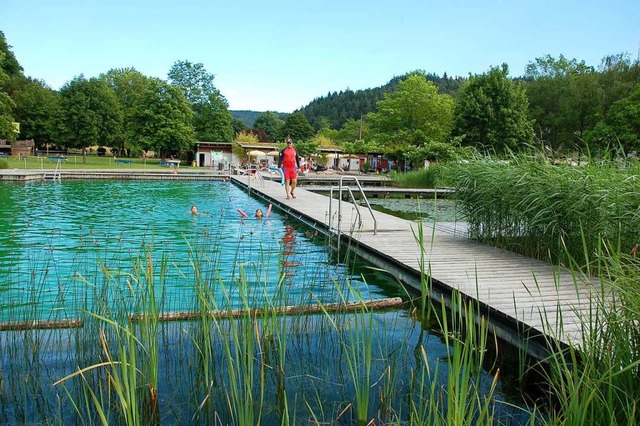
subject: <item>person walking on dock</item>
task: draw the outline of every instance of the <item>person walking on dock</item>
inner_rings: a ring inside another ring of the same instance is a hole
[[[283,174],[285,182],[286,199],[295,198],[295,189],[297,184],[298,170],[300,166],[300,162],[298,154],[296,150],[293,146],[293,141],[289,138],[287,138],[286,143],[287,145],[280,153],[278,166],[281,170]]]

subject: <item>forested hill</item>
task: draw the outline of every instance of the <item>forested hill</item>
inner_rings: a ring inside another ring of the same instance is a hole
[[[255,119],[260,115],[264,113],[259,111],[241,110],[230,110],[233,118],[236,119],[242,120],[247,128],[252,128],[254,124]],[[284,113],[276,112],[279,118],[283,119],[289,114]]]
[[[323,117],[328,120],[332,129],[339,129],[349,119],[359,120],[364,115],[375,110],[376,103],[383,98],[385,93],[393,92],[398,87],[398,82],[407,77],[407,75],[395,77],[386,84],[380,87],[354,91],[348,89],[344,91],[329,93],[325,96],[317,98],[300,110],[316,130],[320,127],[319,120]],[[435,74],[422,72],[428,80],[434,82],[440,93],[455,94],[464,79],[460,77],[451,78],[445,74],[441,77]]]
[[[385,94],[395,90],[399,82],[410,74],[406,74],[392,79],[386,84],[380,87],[354,91],[348,89],[344,91],[329,93],[325,96],[317,98],[299,110],[303,113],[311,125],[317,130],[320,126],[319,120],[323,117],[328,120],[332,129],[339,129],[349,119],[359,120],[363,116],[375,110],[376,103],[383,98]],[[455,94],[464,79],[460,77],[451,78],[445,74],[441,77],[435,74],[421,72],[427,79],[435,84],[440,93]],[[252,128],[257,117],[264,112],[245,110],[231,110],[232,117],[243,121],[247,128]],[[276,112],[282,120],[289,114]]]

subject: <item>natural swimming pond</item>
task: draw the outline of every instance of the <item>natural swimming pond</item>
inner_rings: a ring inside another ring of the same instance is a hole
[[[267,212],[267,206],[252,198],[232,184],[219,182],[139,182],[70,181],[60,184],[0,185],[0,203],[3,213],[0,223],[0,280],[4,306],[0,311],[0,321],[20,320],[26,311],[31,315],[25,319],[75,318],[79,309],[92,309],[96,295],[93,290],[108,276],[118,284],[110,287],[115,293],[105,297],[110,300],[138,296],[141,288],[131,284],[130,270],[145,264],[148,256],[154,260],[154,272],[164,312],[194,310],[196,282],[225,283],[233,297],[228,298],[229,306],[220,301],[220,309],[239,307],[238,296],[233,282],[242,276],[250,285],[253,304],[260,306],[264,293],[274,295],[283,287],[284,304],[303,304],[336,301],[335,280],[348,276],[354,289],[365,299],[381,297],[381,289],[373,284],[365,285],[358,275],[347,274],[343,266],[332,264],[330,255],[315,233],[299,229],[274,210],[269,218],[258,219],[253,216],[257,208]],[[199,215],[190,214],[191,205],[197,205]],[[250,217],[244,218],[236,209],[244,211]]]
[[[362,262],[336,263],[321,237],[274,211],[269,219],[254,219],[253,211],[268,208],[233,185],[216,182],[112,182],[71,181],[60,183],[0,184],[0,313],[5,321],[84,317],[84,327],[62,330],[31,330],[0,332],[0,356],[3,366],[0,384],[0,423],[101,423],[105,418],[108,424],[367,424],[371,419],[380,423],[444,424],[451,412],[482,422],[489,407],[491,422],[510,424],[529,423],[531,412],[518,400],[504,394],[500,376],[482,360],[484,351],[472,353],[475,338],[453,324],[447,333],[432,331],[443,319],[424,319],[417,311],[401,309],[385,312],[329,313],[284,317],[273,313],[247,314],[226,320],[208,317],[208,310],[381,298],[402,292],[384,272],[368,269]],[[158,324],[151,316],[135,323],[127,322],[123,312],[145,312],[150,309],[203,312],[198,320]],[[195,204],[201,214],[193,216],[189,209]],[[238,207],[251,216],[242,219]]]

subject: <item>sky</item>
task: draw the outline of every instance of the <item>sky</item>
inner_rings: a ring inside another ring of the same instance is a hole
[[[292,112],[329,93],[380,87],[395,77],[417,70],[443,75],[464,76],[484,73],[492,67],[508,63],[511,77],[523,75],[527,64],[544,55],[572,57],[596,68],[605,55],[627,52],[635,61],[640,53],[640,0],[476,0],[321,0],[317,1],[287,0],[0,0],[0,28],[26,75],[42,80],[56,90],[76,76],[95,77],[113,68],[132,67],[146,75],[167,80],[167,73],[176,61],[202,63],[207,71],[215,76],[214,84],[226,98],[231,110]]]

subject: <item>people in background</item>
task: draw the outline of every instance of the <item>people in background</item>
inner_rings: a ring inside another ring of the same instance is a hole
[[[191,214],[196,215],[198,214],[198,210],[196,206],[197,205],[192,205],[191,210]]]
[[[263,211],[261,209],[257,209],[255,213],[255,217],[257,218],[261,218],[265,215],[263,215]]]

